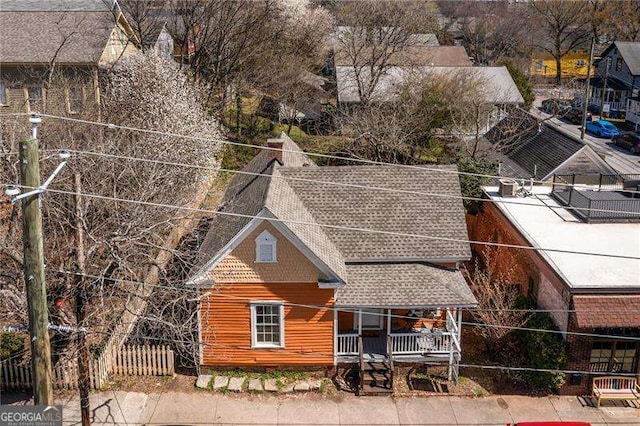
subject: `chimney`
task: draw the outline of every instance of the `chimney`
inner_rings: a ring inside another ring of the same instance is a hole
[[[267,139],[267,147],[271,148],[273,149],[268,150],[268,161],[270,162],[275,159],[281,163],[279,164],[284,164],[283,159],[282,151],[283,145],[283,140],[278,138],[272,139]]]

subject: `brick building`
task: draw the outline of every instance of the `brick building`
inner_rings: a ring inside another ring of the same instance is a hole
[[[473,221],[472,235],[475,239],[567,251],[529,250],[498,250],[492,266],[499,271],[512,270],[511,281],[520,286],[523,294],[527,294],[535,300],[539,308],[548,310],[560,330],[564,332],[577,332],[611,337],[580,336],[564,333],[568,346],[568,369],[586,373],[570,375],[561,392],[582,394],[588,392],[591,384],[591,377],[614,372],[638,375],[640,354],[640,200],[623,191],[634,182],[620,180],[605,186],[585,186],[570,188],[561,185],[528,187],[524,197],[510,198],[511,193],[499,187],[484,187],[485,196],[493,202],[485,202],[482,211]],[[583,177],[585,181],[599,181],[597,177]],[[597,255],[574,254],[569,252],[589,252]],[[482,248],[474,247],[480,255],[484,255]],[[603,210],[617,211],[612,213]]]

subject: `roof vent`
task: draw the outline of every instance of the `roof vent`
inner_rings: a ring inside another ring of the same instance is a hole
[[[503,179],[499,179],[499,195],[502,197],[516,197],[518,188],[518,183],[512,180]]]

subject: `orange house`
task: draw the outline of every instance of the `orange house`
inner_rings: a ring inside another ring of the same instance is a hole
[[[428,193],[460,196],[460,187],[453,166],[439,166],[426,170],[376,166],[317,167],[284,133],[279,139],[268,140],[269,150],[263,150],[232,181],[200,250],[199,264],[189,282],[201,290],[200,316],[201,366],[236,367],[335,367],[345,363],[374,366],[389,376],[394,362],[443,362],[454,380],[457,376],[457,365],[461,359],[460,334],[461,309],[475,306],[476,302],[457,266],[471,256],[468,240],[461,200],[453,197],[432,197]],[[391,379],[361,385],[391,390]],[[442,235],[450,236],[451,240],[441,240]]]

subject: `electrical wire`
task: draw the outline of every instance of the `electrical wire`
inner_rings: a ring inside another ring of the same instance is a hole
[[[44,192],[87,197],[97,199],[136,204],[151,207],[165,208],[189,211],[195,213],[203,213],[249,219],[261,219],[270,222],[276,222],[288,224],[311,226],[322,228],[344,230],[367,233],[405,237],[479,245],[510,248],[534,251],[542,251],[559,253],[633,260],[640,260],[638,256],[623,255],[606,253],[588,252],[573,250],[530,246],[462,239],[449,237],[432,236],[428,235],[379,230],[367,228],[345,226],[326,224],[296,220],[275,218],[229,212],[168,204],[122,198],[109,196],[46,188],[39,188],[23,185],[14,185],[26,189],[40,189]]]
[[[221,138],[211,138],[185,135],[169,132],[135,127],[68,117],[58,116],[50,114],[39,114],[39,116],[59,120],[91,125],[95,125],[105,127],[109,129],[117,129],[152,134],[158,136],[163,136],[209,142],[214,142],[222,144],[266,150],[299,154],[304,154],[308,156],[367,164],[372,165],[382,165],[415,170],[428,171],[494,179],[503,179],[504,176],[449,170],[417,165],[396,164],[392,163],[371,160],[325,154],[307,151],[302,151],[271,147],[260,145],[229,141]],[[581,185],[556,182],[554,184],[559,186],[574,187],[581,187]],[[528,182],[542,184],[546,184],[547,182],[528,178]],[[634,193],[640,193],[640,191],[630,190],[625,190],[625,192]]]
[[[139,281],[115,278],[102,275],[95,275],[60,269],[46,270],[52,273],[58,273],[75,276],[80,276],[96,280],[101,280],[125,283],[138,285],[155,288],[174,290],[196,294],[200,294],[201,290],[194,288],[170,285],[153,284]],[[458,309],[465,311],[502,312],[544,313],[572,313],[577,312],[602,313],[621,312],[619,310],[605,309],[591,309],[587,310],[565,309],[508,309],[476,308],[466,307]],[[311,305],[293,304],[290,306],[295,306],[326,309],[323,305]],[[415,317],[392,314],[392,318],[411,319],[415,319]],[[622,311],[623,313],[640,313],[640,309],[626,309]],[[349,308],[340,308],[345,312],[357,313],[358,309],[349,310]],[[386,313],[381,315],[386,317]]]
[[[541,329],[525,327],[508,326],[461,321],[462,324],[477,327],[510,329],[513,330],[526,331],[579,336],[627,340],[636,341],[640,341],[640,337],[612,335],[593,333],[574,332],[566,331]],[[70,275],[83,276],[98,279],[104,279],[116,282],[121,282],[156,288],[165,288],[174,290],[187,291],[201,294],[201,291],[196,289],[180,288],[173,286],[153,285],[139,281],[127,280],[90,275],[77,272],[58,270],[54,271]],[[343,308],[331,306],[302,304],[285,301],[277,301],[285,306],[297,307],[319,311],[325,311],[349,313],[356,314],[360,312],[357,308]],[[254,299],[226,294],[211,292],[207,292],[206,297],[216,297],[230,299],[247,303],[252,303]],[[415,320],[416,318],[411,316],[394,314],[374,313],[367,312],[366,315],[371,316],[377,316],[385,318],[389,317],[399,319]],[[461,308],[461,310],[474,310],[471,308]],[[207,304],[212,304],[207,299]],[[134,294],[134,298],[139,296]]]
[[[213,343],[201,341],[181,340],[158,337],[146,336],[129,336],[122,334],[115,334],[108,332],[94,332],[98,334],[114,335],[133,340],[145,340],[169,342],[179,344],[199,345],[205,347],[241,350],[253,350],[252,346],[240,345],[234,345],[218,343]],[[542,372],[573,374],[594,374],[593,371],[559,369],[550,369],[527,367],[516,367],[499,365],[483,364],[453,364],[460,367],[484,369],[508,371],[519,371]],[[334,357],[337,355],[330,352],[298,350],[294,350],[285,348],[270,348],[260,348],[260,350],[272,352],[296,354],[306,356],[315,356]],[[607,372],[607,375],[626,376],[635,376],[634,373]],[[429,361],[425,361],[423,364],[441,366],[445,366],[448,364]]]
[[[588,211],[636,215],[640,216],[640,213],[627,211],[569,206],[541,204],[533,204],[506,199],[496,200],[489,198],[476,197],[399,189],[331,181],[269,174],[198,165],[193,164],[152,159],[80,150],[66,149],[70,153],[123,160],[145,162],[147,163],[194,169],[229,173],[267,178],[327,185],[343,187],[413,195],[439,197],[451,199],[459,199],[471,201],[486,202],[501,204],[510,204],[553,209]]]

